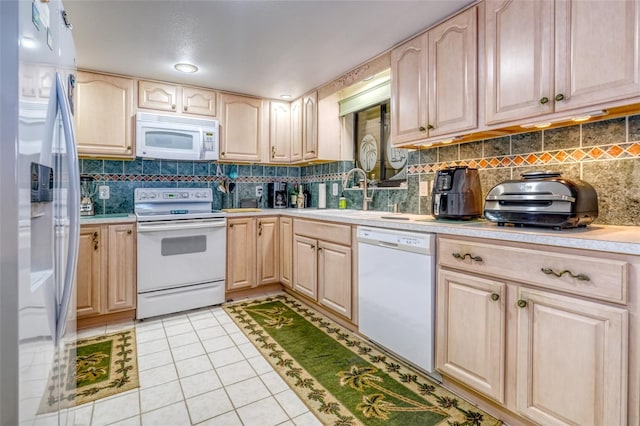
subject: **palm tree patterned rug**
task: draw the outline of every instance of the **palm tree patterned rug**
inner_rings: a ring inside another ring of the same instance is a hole
[[[340,426],[371,425],[408,425],[493,426],[503,423],[441,387],[429,379],[382,352],[361,338],[305,305],[285,295],[279,295],[246,302],[224,305],[225,309],[236,323],[288,384],[314,413],[323,424]]]
[[[74,344],[70,344],[65,348],[62,361],[59,370],[54,372],[49,382],[48,391],[43,400],[39,412],[48,412],[79,405],[139,387],[135,333],[134,329],[78,340]]]

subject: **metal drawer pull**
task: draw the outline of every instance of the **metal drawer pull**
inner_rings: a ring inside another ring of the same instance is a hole
[[[527,305],[527,301],[521,299],[517,301],[517,306],[521,308],[525,308]]]
[[[491,296],[490,296],[493,301],[498,301],[500,299],[500,295],[496,293],[492,293]]]
[[[541,271],[545,274],[549,275],[553,275],[557,277],[562,277],[565,273],[570,275],[573,278],[575,278],[581,281],[590,281],[590,277],[584,274],[578,274],[576,275],[572,273],[572,272],[568,270],[564,270],[560,272],[559,273],[550,268],[541,268]]]
[[[468,256],[471,260],[481,262],[483,261],[482,257],[478,256],[474,256],[468,253],[461,254],[459,253],[452,253],[452,255],[454,258],[464,260]]]

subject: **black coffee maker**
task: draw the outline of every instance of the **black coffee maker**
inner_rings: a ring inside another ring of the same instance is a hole
[[[286,208],[288,204],[287,183],[285,182],[272,182],[267,184],[267,202],[269,208]]]
[[[482,215],[482,210],[484,201],[482,195],[481,185],[477,169],[464,166],[456,166],[439,170],[436,175],[433,187],[432,196],[432,213],[434,217],[439,218],[460,219],[464,220],[478,218]]]

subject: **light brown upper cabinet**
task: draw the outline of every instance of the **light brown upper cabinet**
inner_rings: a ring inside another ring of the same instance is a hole
[[[77,76],[76,107],[74,119],[77,136],[78,156],[125,158],[135,158],[133,131],[135,109],[134,104],[134,95],[135,87],[133,79],[109,75],[78,71]]]
[[[550,2],[487,0],[485,20],[486,36],[486,124],[492,124],[581,108],[640,95],[640,56],[638,42],[640,35],[640,1],[578,1],[566,0]]]
[[[225,94],[220,94],[220,160],[227,161],[261,162],[262,127],[263,123],[262,100],[243,96]]]
[[[303,131],[302,135],[303,141],[303,160],[310,160],[318,158],[318,146],[317,142],[318,138],[318,131],[317,127],[318,119],[318,104],[317,92],[313,92],[303,96],[302,101],[302,113]]]
[[[183,86],[182,89],[182,112],[186,114],[192,114],[215,117],[217,113],[217,92],[210,90],[195,87]]]
[[[398,47],[391,52],[391,67],[392,143],[396,145],[437,136],[445,135],[477,128],[477,7],[473,7]]]
[[[275,163],[286,163],[290,162],[291,143],[291,105],[287,102],[270,101],[270,125],[269,138],[270,144],[269,157],[269,161]]]
[[[138,108],[151,109],[161,111],[208,116],[215,117],[217,112],[217,92],[211,90],[200,88],[160,82],[140,80],[138,83]]]
[[[300,98],[292,102],[291,101],[290,112],[291,134],[291,142],[290,161],[295,162],[302,161],[303,157],[303,137],[302,102],[302,98]]]

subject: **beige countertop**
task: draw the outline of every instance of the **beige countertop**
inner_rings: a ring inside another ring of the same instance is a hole
[[[116,223],[129,223],[136,222],[136,217],[133,213],[128,214],[124,213],[125,214],[108,214],[88,216],[80,216],[80,225],[89,224],[96,225]]]
[[[419,232],[425,232],[519,242],[585,249],[627,254],[640,255],[640,227],[630,226],[590,225],[585,228],[554,230],[545,228],[529,227],[502,226],[486,221],[435,220],[431,215],[417,215],[372,211],[325,209],[264,209],[260,211],[228,213],[228,218],[244,216],[271,216],[275,215],[331,221],[363,226]]]

